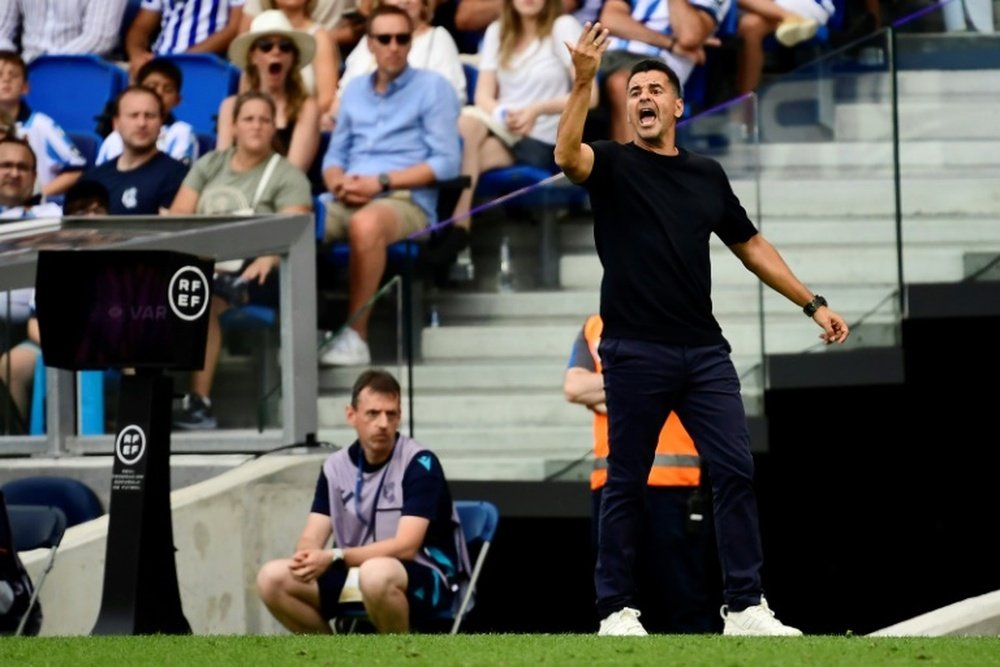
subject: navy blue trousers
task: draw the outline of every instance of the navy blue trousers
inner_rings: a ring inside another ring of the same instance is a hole
[[[762,558],[756,498],[753,489],[753,462],[749,447],[749,437],[738,377],[726,346],[689,347],[629,339],[602,338],[599,346],[609,419],[610,451],[608,459],[608,479],[603,491],[600,516],[598,558],[595,576],[598,616],[602,618],[627,606],[636,607],[635,565],[643,522],[643,497],[660,430],[670,412],[674,410],[693,439],[708,469],[712,482],[715,529],[723,580],[723,601],[736,612],[759,602],[762,592],[760,577]]]
[[[637,600],[642,613],[642,624],[651,633],[718,633],[723,626],[718,611],[719,577],[710,512],[707,507],[703,522],[689,522],[690,502],[696,487],[667,487],[647,486],[645,490],[645,508],[638,554],[637,581]],[[593,520],[592,540],[595,551],[598,543],[598,527],[602,489],[592,490]]]

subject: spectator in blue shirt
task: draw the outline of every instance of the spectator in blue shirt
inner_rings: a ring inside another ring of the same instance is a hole
[[[322,164],[324,181],[333,198],[327,207],[324,242],[347,238],[350,244],[348,313],[354,320],[321,349],[320,360],[324,365],[366,365],[371,362],[367,340],[368,312],[361,311],[377,289],[386,265],[386,247],[436,222],[437,191],[427,187],[435,181],[456,177],[461,163],[457,125],[459,104],[450,83],[438,73],[409,67],[407,63],[414,28],[410,16],[399,7],[383,5],[372,12],[367,31],[368,46],[376,60],[376,70],[371,76],[354,79],[343,91],[336,126]]]

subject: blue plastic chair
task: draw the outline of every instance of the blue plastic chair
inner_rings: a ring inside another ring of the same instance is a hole
[[[34,586],[28,604],[19,621],[14,635],[22,635],[27,628],[29,634],[38,634],[41,622],[41,615],[32,613],[36,605],[41,588],[54,563],[56,552],[66,529],[66,517],[58,507],[8,504],[2,492],[0,492],[0,551],[13,550],[14,554],[41,548],[48,548],[50,553],[47,563],[38,581]]]
[[[438,615],[437,619],[443,621],[451,621],[450,634],[457,634],[465,618],[473,608],[476,590],[482,570],[496,531],[499,519],[498,509],[492,502],[480,500],[456,500],[454,504],[457,512],[466,544],[473,562],[468,581],[461,586],[462,595],[455,599],[453,608]],[[346,630],[351,631],[358,620],[368,618],[364,608],[358,603],[349,603],[345,609],[342,617],[352,621]]]
[[[471,63],[463,62],[462,65],[466,80],[467,92],[467,103],[471,105],[474,104],[475,89],[478,78],[478,68]]]
[[[0,489],[8,503],[16,505],[48,506],[58,508],[65,516],[67,528],[102,516],[105,512],[103,505],[96,493],[90,486],[74,478],[58,476],[33,476],[12,480],[2,485]]]
[[[97,119],[103,112],[108,101],[114,98],[127,84],[127,75],[124,69],[95,55],[44,55],[35,59],[28,67],[28,79],[30,86],[26,99],[33,110],[44,112],[51,117],[67,132],[95,132],[97,125]]]
[[[215,135],[217,131],[216,121],[220,104],[227,97],[237,92],[240,72],[236,66],[214,54],[199,54],[184,53],[161,56],[173,62],[180,68],[183,77],[181,96],[181,103],[172,111],[175,117],[192,125],[196,133]]]

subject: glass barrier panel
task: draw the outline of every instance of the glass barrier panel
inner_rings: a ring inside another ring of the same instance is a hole
[[[1000,57],[993,25],[982,16],[964,13],[962,0],[955,0],[896,21],[894,50],[897,69],[900,192],[904,277],[907,283],[994,281],[1000,279],[1000,202],[996,194],[1000,171],[1000,123],[996,120],[1000,101]]]
[[[891,42],[886,30],[832,50],[820,59],[797,69],[760,88],[755,121],[759,140],[759,228],[778,249],[799,278],[847,320],[852,332],[846,345],[829,347],[817,340],[818,326],[773,290],[762,288],[764,322],[763,345],[764,355],[841,350],[863,347],[899,346],[900,334],[900,278],[895,187]]]

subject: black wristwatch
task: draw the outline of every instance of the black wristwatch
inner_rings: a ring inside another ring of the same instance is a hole
[[[390,190],[391,185],[389,175],[386,173],[380,173],[378,176],[378,181],[381,187],[381,192],[386,192]]]
[[[803,307],[803,312],[811,319],[819,308],[828,305],[827,301],[822,295],[815,295],[813,299]]]

